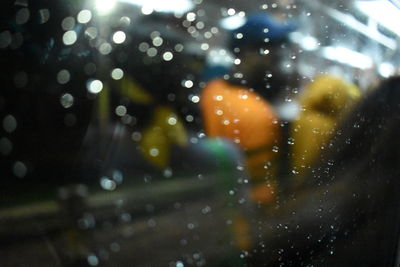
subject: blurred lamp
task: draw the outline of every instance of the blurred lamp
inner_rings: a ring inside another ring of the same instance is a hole
[[[355,4],[357,8],[368,16],[376,21],[389,30],[400,36],[400,10],[398,4],[397,6],[398,1],[394,0],[391,1],[387,0],[378,0],[374,1],[357,1]]]
[[[373,66],[373,62],[371,58],[358,52],[349,49],[344,47],[338,46],[334,47],[330,46],[329,47],[325,47],[321,49],[322,54],[325,58],[345,64],[356,68],[363,69],[367,69],[372,67]]]
[[[171,12],[176,13],[184,13],[192,9],[193,9],[194,5],[192,1],[190,0],[171,0],[167,1],[163,0],[118,0],[121,2],[132,4],[140,7],[144,7],[149,10],[153,9],[154,10],[158,12],[163,12],[167,13]]]

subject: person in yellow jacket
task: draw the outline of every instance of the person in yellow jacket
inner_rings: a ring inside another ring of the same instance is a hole
[[[164,169],[168,167],[170,162],[171,149],[174,145],[181,146],[185,146],[188,142],[188,138],[187,133],[182,121],[176,113],[173,108],[167,105],[159,104],[155,104],[155,99],[132,78],[127,76],[118,81],[114,82],[113,87],[118,93],[119,97],[125,98],[134,105],[147,106],[151,106],[150,117],[149,121],[146,126],[141,125],[141,137],[138,141],[142,155],[154,166],[160,169]],[[109,119],[110,105],[109,87],[105,87],[100,94],[98,105],[98,110],[100,125],[106,125]]]
[[[360,90],[354,85],[346,82],[340,78],[329,75],[319,75],[305,88],[299,100],[299,104],[301,109],[297,119],[293,122],[291,129],[291,136],[293,140],[292,153],[292,160],[293,172],[297,178],[294,185],[299,186],[303,182],[301,177],[308,171],[313,163],[324,149],[329,145],[329,140],[333,135],[339,123],[360,96]]]

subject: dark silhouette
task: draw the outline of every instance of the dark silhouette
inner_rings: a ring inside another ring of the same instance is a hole
[[[400,145],[399,137],[400,109],[400,77],[395,77],[385,81],[374,91],[366,97],[344,123],[330,142],[328,151],[321,156],[319,164],[314,167],[312,173],[308,179],[306,189],[292,194],[273,215],[265,220],[261,228],[263,237],[254,252],[253,260],[259,265],[275,266],[279,262],[295,266],[311,264],[320,264],[324,266],[393,266],[396,262],[396,257],[399,235],[399,211],[400,195],[398,194],[400,169],[397,163]]]

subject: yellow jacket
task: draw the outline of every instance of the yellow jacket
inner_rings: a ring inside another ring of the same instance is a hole
[[[299,100],[301,110],[296,121],[292,124],[291,133],[294,143],[292,147],[292,163],[294,172],[299,178],[298,183],[301,182],[301,176],[309,169],[311,165],[325,148],[327,143],[334,133],[339,122],[354,103],[360,96],[360,90],[354,85],[346,82],[339,78],[328,75],[320,75],[311,83],[305,88]]]

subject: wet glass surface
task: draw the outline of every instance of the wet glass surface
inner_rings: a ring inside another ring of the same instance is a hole
[[[397,0],[349,1],[302,0],[248,1],[195,0],[147,1],[133,0],[51,1],[8,0],[0,3],[0,178],[0,266],[348,266],[385,266],[398,264],[399,200],[398,196],[399,156],[398,128],[399,114],[399,30],[400,4]]]

